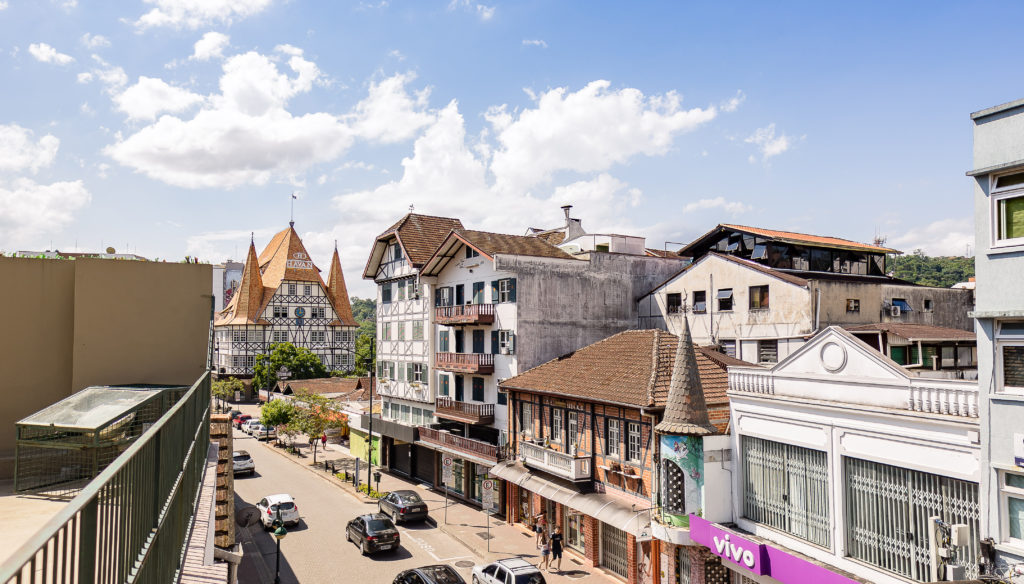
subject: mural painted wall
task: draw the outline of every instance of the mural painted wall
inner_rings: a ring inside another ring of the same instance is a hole
[[[702,515],[703,503],[704,470],[703,459],[703,439],[697,436],[677,436],[661,435],[660,440],[662,491],[662,507],[663,521],[671,525],[685,527],[689,525],[688,514]]]

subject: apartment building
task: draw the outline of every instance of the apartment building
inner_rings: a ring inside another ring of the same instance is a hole
[[[226,308],[217,312],[214,321],[215,348],[214,367],[219,374],[246,377],[253,375],[256,357],[269,352],[274,343],[288,342],[313,351],[328,370],[348,371],[354,369],[355,331],[358,326],[354,319],[337,249],[333,253],[327,284],[321,279],[319,268],[314,264],[292,225],[275,235],[257,258],[254,242],[250,244],[240,283]]]
[[[679,334],[683,318],[687,319],[697,343],[719,346],[723,352],[749,362],[774,364],[800,347],[818,331],[830,325],[851,326],[878,323],[918,324],[965,330],[973,328],[967,313],[973,306],[973,291],[920,286],[888,276],[887,255],[900,252],[889,248],[837,238],[722,224],[678,251],[679,255],[692,258],[692,262],[639,300],[640,328],[660,328]],[[974,363],[956,361],[959,368],[970,368]]]
[[[976,320],[979,363],[980,417],[982,435],[986,437],[982,447],[982,535],[987,538],[985,558],[993,563],[985,566],[988,574],[1017,574],[1017,582],[1024,581],[1024,421],[1024,269],[1024,99],[972,113],[974,134],[974,169],[967,173],[974,183],[977,302],[973,316]]]

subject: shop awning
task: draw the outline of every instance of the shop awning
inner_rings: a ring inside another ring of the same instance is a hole
[[[637,537],[646,527],[649,534],[650,518],[650,510],[645,508],[634,511],[632,506],[608,495],[597,493],[582,493],[569,482],[543,476],[534,473],[518,462],[506,461],[498,464],[489,470],[489,474],[510,482],[541,496],[559,503]]]

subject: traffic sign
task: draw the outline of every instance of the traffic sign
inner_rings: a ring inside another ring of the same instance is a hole
[[[453,462],[453,458],[447,454],[442,457],[443,475],[443,483],[446,485],[451,485],[454,481]]]
[[[495,493],[496,481],[489,479],[482,480],[482,506],[484,510],[491,510],[495,508]]]

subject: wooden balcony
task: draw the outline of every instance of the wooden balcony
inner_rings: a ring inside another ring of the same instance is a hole
[[[519,455],[525,465],[542,470],[550,474],[576,482],[582,482],[592,480],[592,457],[576,457],[550,449],[540,445],[524,441],[519,441]]]
[[[437,324],[446,325],[484,325],[494,323],[495,308],[495,304],[468,304],[470,305],[450,306],[441,306],[435,308],[435,319]]]
[[[494,404],[467,403],[455,400],[449,397],[440,397],[436,400],[434,414],[438,417],[449,419],[472,424],[492,424],[494,420]]]
[[[494,355],[490,354],[476,353],[460,353],[436,352],[435,368],[451,372],[477,374],[490,374],[494,372]]]
[[[476,458],[483,459],[495,464],[500,461],[499,446],[489,443],[456,435],[444,430],[440,430],[424,427],[419,427],[419,439],[424,442],[439,446],[446,451],[468,455]]]

